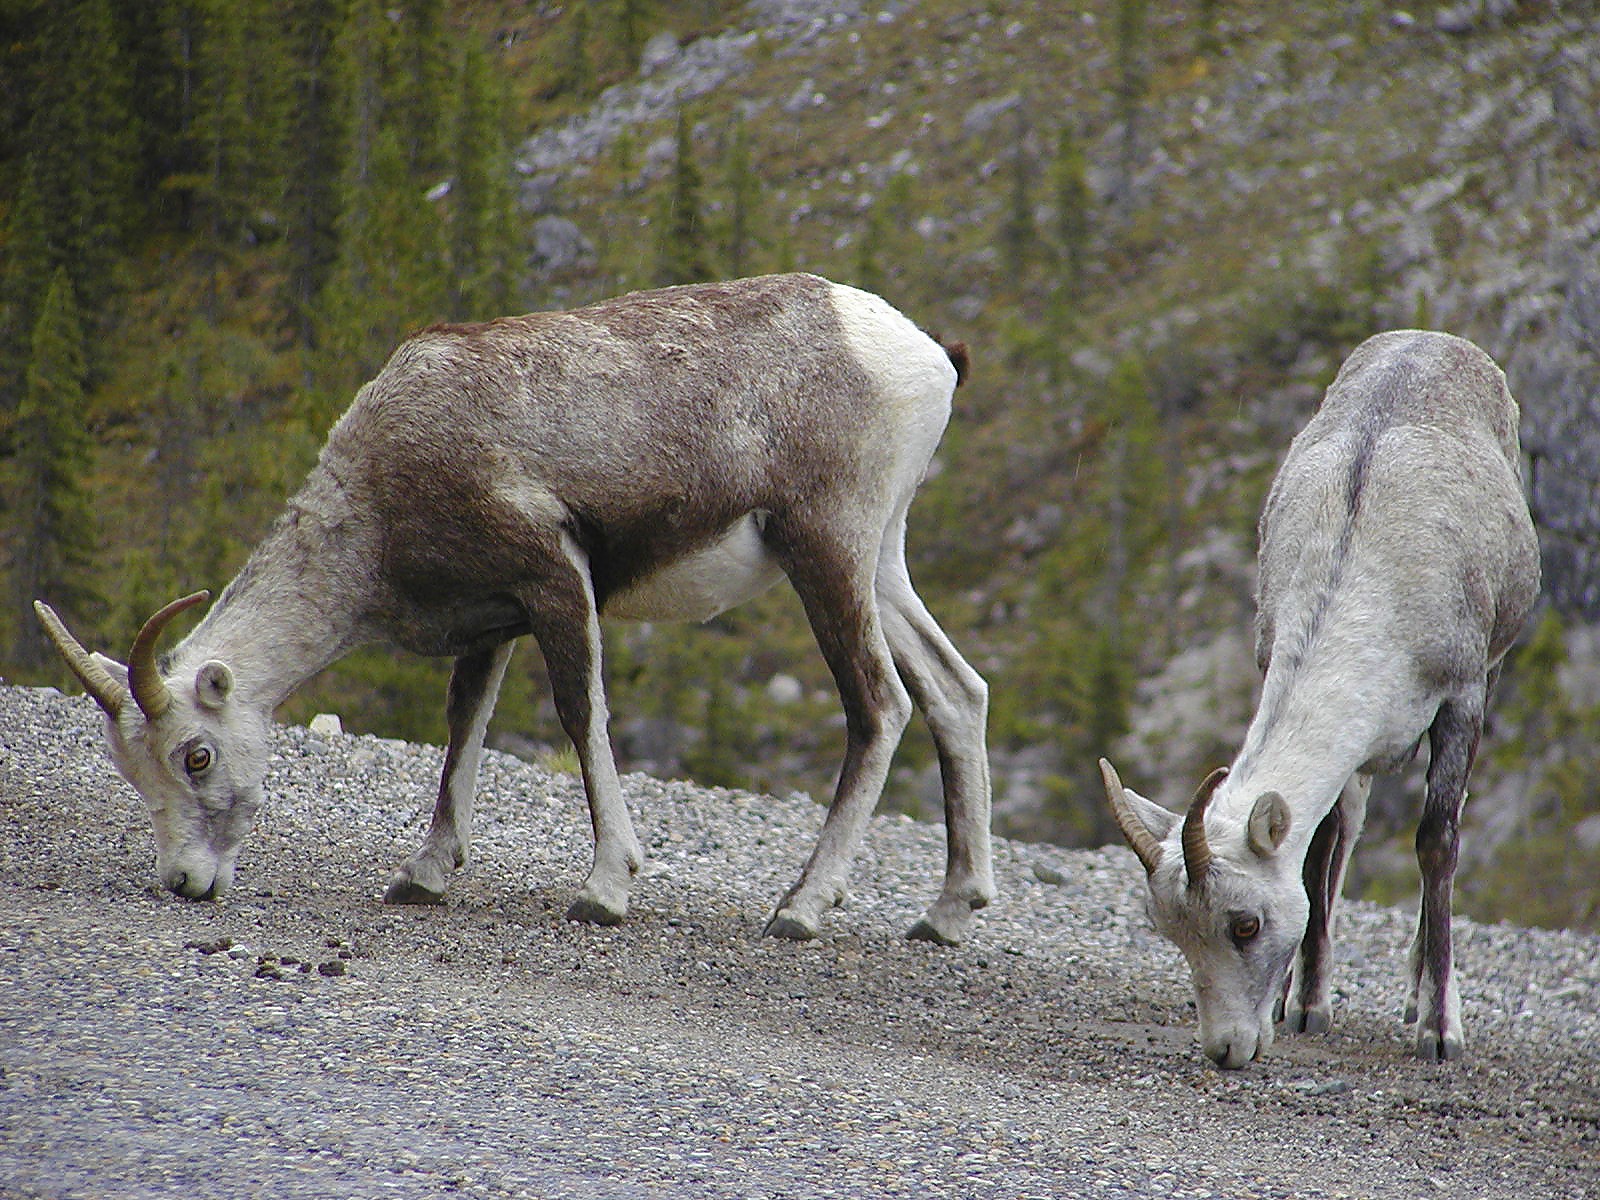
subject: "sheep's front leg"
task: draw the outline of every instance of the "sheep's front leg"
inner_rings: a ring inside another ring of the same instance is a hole
[[[1418,930],[1409,955],[1413,989],[1405,1020],[1417,1022],[1416,1054],[1428,1061],[1455,1060],[1463,1054],[1464,1040],[1458,989],[1454,976],[1451,931],[1453,876],[1457,860],[1459,819],[1466,797],[1466,786],[1481,734],[1482,708],[1464,709],[1458,701],[1447,701],[1440,709],[1430,729],[1431,754],[1424,811],[1415,840],[1422,881]]]
[[[877,546],[866,562],[843,540],[784,535],[780,530],[781,560],[803,603],[814,634],[838,686],[846,718],[846,752],[834,796],[815,847],[795,884],[784,894],[764,929],[768,935],[803,940],[818,936],[823,912],[844,902],[851,864],[886,780],[891,758],[910,715],[912,701],[894,666],[879,620],[873,584]]]
[[[569,535],[562,533],[561,563],[537,593],[538,605],[529,604],[529,616],[546,662],[557,714],[578,755],[595,838],[595,855],[591,872],[567,912],[569,920],[606,925],[618,924],[626,914],[632,881],[643,862],[643,853],[622,797],[619,778],[607,731],[608,711],[603,685],[601,631],[586,557]]]
[[[1331,1027],[1331,969],[1335,914],[1348,862],[1364,823],[1372,777],[1358,773],[1348,781],[1336,804],[1313,835],[1304,865],[1303,878],[1310,906],[1307,929],[1291,969],[1282,1018],[1289,1032],[1321,1033]]]
[[[439,791],[429,831],[421,848],[395,870],[384,896],[385,904],[442,904],[449,874],[467,863],[474,799],[484,737],[515,642],[509,641],[489,651],[462,656],[454,664],[447,697],[448,746]]]

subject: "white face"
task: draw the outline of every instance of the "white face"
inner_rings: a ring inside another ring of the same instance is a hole
[[[1192,971],[1201,1043],[1206,1055],[1223,1068],[1240,1068],[1271,1048],[1275,1010],[1291,960],[1305,933],[1310,911],[1299,854],[1287,850],[1293,815],[1280,794],[1266,790],[1254,799],[1247,819],[1207,819],[1207,809],[1228,774],[1217,770],[1202,784],[1186,814],[1173,813],[1124,787],[1109,761],[1100,760],[1108,798],[1120,829],[1146,869],[1149,915],[1156,928],[1179,947]],[[1186,841],[1194,824],[1193,862],[1200,884],[1191,889]]]
[[[268,726],[260,717],[229,701],[226,688],[200,686],[194,677],[185,683],[175,676],[167,680],[174,699],[169,711],[151,722],[131,703],[107,723],[109,750],[119,773],[138,791],[150,814],[156,838],[157,870],[164,887],[191,899],[218,899],[230,889],[238,852],[262,805]]]
[[[1219,854],[1213,861],[1204,886],[1197,893],[1188,891],[1179,850],[1174,843],[1161,868],[1150,878],[1149,913],[1158,930],[1181,949],[1193,976],[1201,1045],[1206,1055],[1223,1068],[1241,1068],[1271,1047],[1274,1030],[1274,1008],[1283,991],[1286,972],[1308,924],[1309,903],[1296,871],[1285,878],[1246,849],[1251,861],[1239,863]]]

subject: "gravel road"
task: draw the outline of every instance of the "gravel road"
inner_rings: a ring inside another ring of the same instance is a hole
[[[50,691],[0,687],[0,1197],[388,1197],[691,1198],[950,1197],[1593,1197],[1600,1194],[1600,938],[1457,921],[1469,1059],[1445,1066],[1416,1063],[1400,1016],[1409,913],[1351,904],[1342,923],[1334,1032],[1278,1042],[1270,1057],[1237,1074],[1215,1071],[1197,1051],[1182,960],[1147,927],[1136,861],[1120,847],[1085,853],[1003,841],[996,848],[1001,896],[968,946],[944,950],[901,937],[935,891],[944,856],[941,830],[894,816],[876,819],[857,867],[852,901],[810,945],[762,939],[760,924],[809,851],[823,813],[805,797],[772,798],[630,776],[624,786],[649,857],[627,923],[613,930],[573,926],[562,915],[589,862],[589,832],[579,783],[498,754],[485,756],[473,861],[442,908],[395,909],[378,902],[390,869],[422,838],[442,757],[438,748],[281,727],[269,780],[270,806],[242,855],[235,894],[218,905],[179,901],[157,886],[147,817],[106,761],[93,703]]]

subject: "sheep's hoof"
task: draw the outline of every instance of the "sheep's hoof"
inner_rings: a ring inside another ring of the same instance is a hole
[[[1419,1032],[1416,1044],[1416,1057],[1425,1062],[1452,1062],[1461,1059],[1464,1053],[1464,1044],[1460,1038],[1449,1035],[1439,1035],[1436,1031],[1424,1030]]]
[[[987,895],[976,899],[940,898],[933,903],[922,917],[906,933],[908,939],[925,941],[948,947],[960,945],[970,937],[976,924],[975,911],[989,902]]]
[[[385,892],[382,902],[392,905],[442,905],[445,901],[445,892],[427,887],[407,875],[397,875],[390,883]]]
[[[924,941],[947,947],[957,946],[964,940],[962,936],[950,933],[940,929],[926,917],[918,920],[907,932],[905,936],[909,940]]]
[[[779,910],[768,920],[763,930],[763,935],[797,941],[813,940],[819,936],[819,929],[815,924],[810,923],[791,911]]]
[[[1284,1024],[1290,1033],[1321,1034],[1328,1032],[1331,1028],[1331,1008],[1316,1006],[1302,1010],[1290,1005],[1284,1018]]]
[[[579,893],[570,906],[566,914],[566,920],[587,924],[603,926],[615,926],[621,923],[625,916],[627,906],[625,901],[619,905],[614,902],[609,902],[594,894],[585,891]]]

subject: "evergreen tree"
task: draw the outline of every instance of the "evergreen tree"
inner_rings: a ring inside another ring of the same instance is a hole
[[[628,73],[637,70],[641,60],[648,18],[646,0],[617,0],[616,21],[618,48]]]
[[[1055,271],[1049,287],[1047,306],[1044,316],[1045,344],[1042,355],[1051,383],[1058,385],[1066,378],[1079,305],[1086,291],[1086,275],[1092,199],[1088,185],[1085,158],[1069,128],[1062,128],[1051,170],[1051,181],[1056,203],[1054,242]]]
[[[288,116],[285,62],[274,50],[283,44],[268,26],[268,0],[211,0],[199,10],[205,21],[198,31],[192,72],[195,85],[185,142],[190,170],[168,182],[184,187],[189,225],[197,235],[208,284],[203,306],[209,320],[217,319],[219,276],[242,246],[254,237],[257,218],[276,209],[283,193],[283,165]]]
[[[218,264],[250,203],[246,182],[248,116],[245,78],[241,66],[247,55],[244,4],[221,0],[211,5],[200,41],[195,74],[198,84],[191,129],[194,146],[194,170],[191,187],[195,211],[192,227],[203,234],[213,291]]]
[[[1002,227],[1000,240],[1005,269],[1011,282],[1019,287],[1027,273],[1036,238],[1036,231],[1030,193],[1031,164],[1028,156],[1026,119],[1020,106],[1016,110],[1016,128],[1010,160],[1010,193],[1007,214]]]
[[[49,227],[32,158],[22,164],[22,180],[10,214],[4,241],[5,255],[0,260],[0,457],[4,454],[10,417],[21,403],[32,332],[37,322],[39,306],[48,289],[53,272]]]
[[[725,185],[727,218],[723,248],[723,258],[729,274],[736,277],[748,274],[751,254],[755,248],[755,229],[759,218],[760,182],[752,168],[748,134],[742,116],[736,116],[729,133],[725,165]]]
[[[680,284],[708,280],[714,276],[707,260],[701,209],[702,175],[694,161],[689,127],[685,114],[680,110],[677,118],[675,159],[668,192],[664,203],[657,249],[657,283],[663,285]]]
[[[1106,517],[1106,548],[1100,607],[1101,623],[1107,630],[1116,653],[1125,650],[1124,621],[1133,596],[1132,584],[1136,574],[1146,565],[1166,512],[1164,501],[1168,484],[1158,447],[1160,423],[1146,369],[1141,359],[1129,354],[1116,364],[1106,384],[1106,408],[1103,414],[1108,430],[1104,462],[1104,505]]]
[[[31,600],[42,597],[80,613],[98,601],[92,582],[97,544],[92,500],[84,481],[90,466],[92,446],[86,427],[85,392],[86,368],[82,327],[70,277],[65,267],[56,268],[44,297],[32,338],[23,400],[17,415],[19,452],[13,464],[12,610],[18,621],[14,655],[19,664],[39,669],[53,660],[53,653],[30,613]]]
[[[288,204],[284,215],[288,247],[287,308],[304,345],[315,346],[315,306],[335,266],[338,253],[342,170],[348,150],[348,70],[339,33],[345,17],[346,0],[296,0],[289,14],[294,63],[292,97]]]
[[[338,260],[317,308],[317,383],[330,407],[323,415],[330,418],[355,388],[374,374],[396,342],[406,333],[446,316],[443,278],[434,276],[435,289],[424,286],[414,273],[418,261],[407,257],[419,239],[420,198],[406,167],[400,130],[380,127],[365,155],[365,173],[348,181]]]
[[[505,97],[492,77],[487,56],[475,45],[469,45],[462,62],[451,215],[452,314],[458,319],[484,318],[509,312],[515,302],[514,264],[517,258],[516,214],[511,182],[510,154],[504,136]]]
[[[34,187],[43,204],[40,210],[51,266],[66,268],[79,304],[109,321],[110,304],[131,213],[137,144],[126,118],[129,82],[113,16],[107,0],[79,0],[75,3],[46,5],[36,44],[39,89],[24,140]]]
[[[1218,31],[1219,0],[1197,0],[1197,28],[1195,52],[1200,57],[1213,57],[1221,53],[1221,43]]]
[[[217,236],[246,244],[275,232],[286,196],[288,143],[292,104],[290,82],[293,72],[289,46],[282,32],[279,0],[213,0],[220,5],[237,11],[237,53],[227,74],[227,107],[214,118],[211,133],[211,158],[223,204],[232,207],[218,214],[213,226]]]
[[[572,5],[569,21],[567,46],[557,85],[558,90],[584,100],[594,93],[595,75],[591,60],[591,28],[589,18],[589,5],[583,1]]]
[[[1145,64],[1148,0],[1116,0],[1115,23],[1115,52],[1117,75],[1115,99],[1117,119],[1120,130],[1116,199],[1118,214],[1124,221],[1130,215],[1133,203],[1133,179],[1138,164],[1140,136],[1139,126],[1148,83]]]
[[[1091,226],[1091,195],[1088,184],[1085,158],[1070,129],[1062,128],[1053,171],[1057,210],[1056,224],[1059,261],[1059,285],[1070,299],[1078,299],[1084,292],[1088,240]]]
[[[867,213],[860,236],[857,240],[854,270],[854,285],[866,291],[880,293],[885,289],[884,271],[879,253],[884,231],[884,220],[878,206],[874,205]]]
[[[449,99],[455,94],[452,50],[454,43],[445,21],[445,0],[406,0],[400,9],[396,81],[389,98],[390,118],[398,125],[408,171],[427,188],[445,179],[450,168],[451,158],[447,138],[451,125],[448,112]]]
[[[130,78],[138,82],[128,95],[127,119],[139,145],[135,185],[146,201],[145,218],[186,231],[189,227],[191,193],[187,182],[200,170],[192,136],[193,102],[200,89],[196,77],[196,50],[203,18],[200,6],[187,0],[113,0],[127,56]]]

